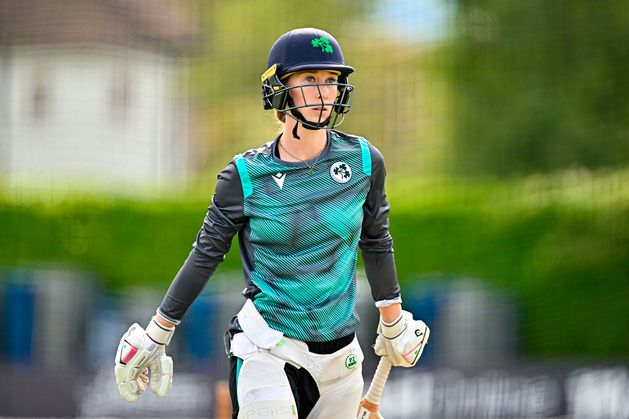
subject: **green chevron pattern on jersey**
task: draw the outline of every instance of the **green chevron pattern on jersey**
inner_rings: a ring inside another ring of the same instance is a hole
[[[270,143],[259,149],[234,157],[241,179],[246,180],[249,193],[244,200],[244,211],[250,222],[250,243],[253,250],[254,264],[251,280],[262,291],[255,297],[254,304],[271,327],[282,332],[289,337],[305,341],[328,341],[348,335],[358,328],[358,319],[354,309],[356,296],[355,274],[358,244],[363,218],[363,205],[370,187],[371,161],[366,139],[329,132],[328,146],[312,173],[305,164],[283,162],[273,157]],[[351,177],[344,183],[334,179],[333,168],[344,182],[351,170]]]

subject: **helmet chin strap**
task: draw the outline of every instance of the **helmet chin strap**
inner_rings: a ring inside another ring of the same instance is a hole
[[[290,113],[292,117],[296,120],[296,123],[292,130],[292,134],[295,139],[300,140],[301,138],[298,134],[298,126],[301,124],[302,127],[309,130],[317,130],[322,129],[326,127],[330,121],[331,115],[323,121],[315,124],[308,121],[304,118],[302,114],[298,110],[293,108],[294,104],[291,98],[288,99],[288,104],[290,108]]]
[[[295,139],[299,140],[302,138],[298,135],[297,128],[298,130],[299,121],[297,121],[292,131],[292,135]]]
[[[301,139],[298,133],[298,126],[301,125],[305,129],[316,131],[316,130],[323,129],[327,126],[332,116],[330,116],[325,120],[320,123],[314,124],[315,126],[304,118],[299,111],[292,109],[291,112],[292,117],[296,120],[296,123],[292,130],[292,134],[294,138],[299,140]]]

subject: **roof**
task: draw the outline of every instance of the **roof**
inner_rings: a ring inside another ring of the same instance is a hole
[[[193,47],[199,38],[198,21],[188,6],[190,3],[179,0],[0,0],[0,45],[56,44],[71,43],[99,43],[146,48],[153,48],[173,53],[182,52]]]

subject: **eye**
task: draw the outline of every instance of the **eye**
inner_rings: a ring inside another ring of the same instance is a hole
[[[306,76],[305,81],[309,83],[313,83],[313,85],[316,81],[314,76]]]
[[[326,82],[327,83],[337,83],[338,81],[338,79],[334,77],[329,78]]]

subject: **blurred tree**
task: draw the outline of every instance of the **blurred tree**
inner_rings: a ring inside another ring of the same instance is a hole
[[[197,8],[205,36],[200,49],[190,65],[190,83],[187,89],[192,99],[193,122],[191,130],[201,167],[207,168],[199,180],[205,186],[234,154],[259,145],[275,136],[280,126],[274,123],[273,113],[262,111],[260,92],[260,76],[266,68],[267,54],[274,41],[282,34],[297,27],[312,26],[327,30],[339,40],[347,63],[357,69],[349,81],[356,86],[351,114],[340,128],[344,131],[364,136],[381,149],[386,158],[389,172],[413,172],[421,168],[426,171],[439,156],[434,151],[442,148],[435,145],[443,136],[440,131],[439,119],[434,117],[437,108],[441,109],[442,88],[424,69],[425,63],[430,61],[434,46],[421,44],[412,37],[412,25],[407,19],[392,33],[392,21],[380,18],[375,1],[358,1],[322,0],[316,3],[290,2],[277,0],[251,1],[213,1],[189,0]]]
[[[199,53],[191,62],[191,82],[188,88],[196,115],[193,119],[192,135],[197,142],[199,158],[207,162],[211,172],[222,169],[234,154],[259,145],[272,138],[277,130],[271,113],[262,111],[260,91],[260,76],[266,69],[267,54],[276,39],[285,32],[298,27],[309,26],[319,27],[332,33],[339,38],[345,38],[348,32],[338,25],[340,20],[350,21],[363,10],[360,2],[354,1],[347,2],[324,0],[315,3],[287,2],[278,0],[252,1],[216,1],[190,0],[199,12],[204,35],[204,40]]]
[[[528,1],[502,0],[456,0],[455,36],[446,48],[445,73],[449,85],[454,123],[452,132],[454,173],[523,174],[540,171],[545,172],[573,167],[595,168],[626,165],[629,161],[629,56],[626,51],[629,40],[629,2],[618,0],[595,2],[587,0]]]

